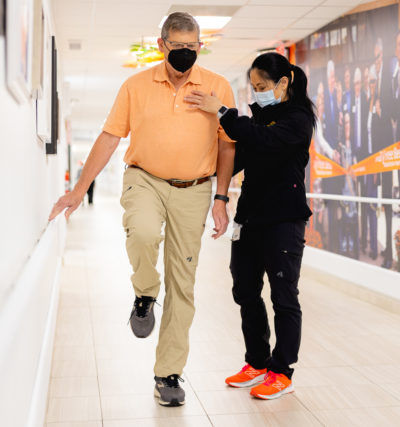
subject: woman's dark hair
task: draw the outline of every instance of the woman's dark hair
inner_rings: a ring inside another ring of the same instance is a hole
[[[263,78],[278,83],[282,77],[286,76],[289,80],[288,91],[289,102],[303,106],[309,111],[313,118],[313,122],[314,128],[316,121],[315,107],[307,93],[307,78],[304,72],[300,67],[293,65],[282,55],[274,52],[269,52],[260,55],[254,60],[249,71],[249,76],[251,70],[256,69]]]

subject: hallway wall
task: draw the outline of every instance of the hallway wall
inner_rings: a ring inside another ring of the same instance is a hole
[[[4,37],[0,37],[0,172],[1,194],[0,225],[0,376],[0,404],[1,424],[9,426],[27,426],[32,402],[36,408],[42,407],[36,400],[34,390],[41,392],[39,385],[45,383],[44,394],[46,394],[51,359],[46,362],[46,348],[50,347],[48,352],[51,358],[52,338],[53,314],[58,298],[55,286],[64,244],[65,222],[62,218],[49,225],[47,219],[52,205],[64,191],[64,175],[67,165],[64,126],[60,126],[60,141],[57,155],[46,156],[45,144],[36,137],[36,110],[33,98],[21,105],[16,102],[6,87],[6,46]],[[44,11],[50,21],[50,30],[54,34],[48,1],[44,1]],[[63,123],[61,102],[60,115]]]

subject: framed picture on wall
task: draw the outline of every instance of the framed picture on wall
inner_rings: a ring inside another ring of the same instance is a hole
[[[44,79],[44,35],[45,30],[44,13],[42,5],[42,0],[34,0],[33,9],[33,34],[32,41],[33,45],[32,52],[32,96],[37,99],[41,97],[42,95]]]
[[[46,142],[46,154],[57,154],[58,131],[59,111],[59,103],[57,87],[57,54],[55,42],[55,38],[53,35],[51,38],[51,59],[52,57],[51,66],[51,138],[50,142]]]
[[[41,70],[42,75],[40,77],[37,93],[36,108],[36,117],[37,135],[41,141],[45,143],[49,142],[51,138],[51,107],[52,85],[52,36],[51,36],[47,20],[45,16],[43,16],[43,29],[42,50],[43,52]]]
[[[3,36],[5,33],[5,0],[0,0],[0,36]]]
[[[6,79],[8,89],[19,104],[25,102],[31,97],[32,73],[32,49],[33,27],[33,0],[7,0],[6,5]]]

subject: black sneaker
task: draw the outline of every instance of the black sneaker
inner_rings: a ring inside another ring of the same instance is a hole
[[[156,300],[155,298],[146,296],[141,297],[136,297],[129,321],[133,332],[135,336],[141,338],[145,338],[149,336],[154,328],[155,322],[153,307]]]
[[[179,375],[174,374],[167,377],[154,377],[156,383],[154,392],[155,396],[159,398],[159,404],[163,406],[173,407],[180,406],[184,405],[185,401],[185,392],[180,386],[178,381],[185,382]]]

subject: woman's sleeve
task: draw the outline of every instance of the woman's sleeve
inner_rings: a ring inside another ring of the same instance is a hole
[[[236,142],[235,147],[234,167],[233,171],[232,176],[236,176],[235,175],[243,170],[245,166],[245,148],[243,144],[239,142]]]
[[[311,140],[312,130],[311,122],[305,113],[295,113],[289,114],[287,118],[264,125],[255,124],[248,116],[238,116],[238,109],[230,109],[221,117],[220,122],[228,136],[234,140],[239,141],[254,150],[262,152],[278,152],[285,151],[296,148],[304,143]]]

